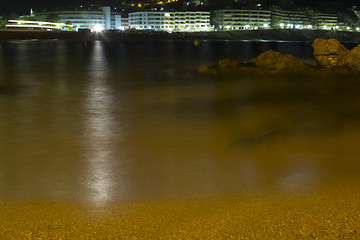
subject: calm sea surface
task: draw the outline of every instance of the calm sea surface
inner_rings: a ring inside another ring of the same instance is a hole
[[[191,41],[139,41],[111,43],[101,42],[86,43],[78,42],[14,41],[0,43],[0,199],[25,199],[76,200],[89,202],[128,201],[180,197],[238,195],[265,193],[294,194],[312,192],[327,186],[356,183],[360,180],[360,81],[358,77],[319,74],[315,76],[218,76],[200,75],[195,71],[200,65],[217,63],[222,57],[246,61],[269,49],[293,55],[307,62],[313,63],[311,45],[299,42],[267,42],[201,41],[198,47]]]

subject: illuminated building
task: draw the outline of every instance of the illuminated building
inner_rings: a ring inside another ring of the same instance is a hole
[[[231,10],[218,10],[214,11],[213,20],[214,25],[216,30],[222,31],[241,30],[262,29],[266,29],[270,27],[271,19],[271,12],[268,10],[243,10],[233,9]]]
[[[312,11],[309,11],[309,15],[311,20],[316,27],[318,29],[329,30],[333,29],[333,30],[337,29],[338,23],[338,19],[337,14],[330,14],[320,13]]]
[[[178,32],[194,32],[209,31],[213,31],[213,28],[210,24],[210,12],[201,12],[198,11],[194,12],[139,12],[129,13],[129,28],[134,28],[140,30],[153,30],[157,31]]]
[[[277,19],[277,23],[272,23],[273,27],[277,28],[294,29],[292,28],[299,29],[306,29],[304,28],[310,29],[313,27],[309,17],[308,16],[306,12],[300,11],[286,11],[278,9],[275,9],[271,10],[271,15],[273,19]]]
[[[121,15],[117,14],[118,13],[111,12],[110,7],[101,7],[99,11],[89,10],[72,10],[58,11],[40,12],[35,14],[37,19],[45,20],[47,16],[51,14],[55,14],[59,16],[61,23],[69,23],[74,26],[76,30],[81,29],[89,29],[93,31],[98,31],[112,29],[123,29],[126,27],[121,24],[122,22]]]
[[[129,23],[128,18],[125,18],[120,16],[121,26],[115,29],[125,30],[129,28]],[[118,16],[120,15],[115,15]]]
[[[328,30],[335,29],[338,25],[337,14],[329,14],[319,13],[312,11],[307,12],[297,11],[286,11],[277,9],[269,10],[218,10],[214,11],[212,20],[216,31],[246,30],[267,29],[271,28],[294,29],[315,29]]]

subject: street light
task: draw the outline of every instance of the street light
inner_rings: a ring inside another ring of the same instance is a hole
[[[94,27],[94,31],[96,32],[100,32],[104,30],[104,27],[103,26],[99,24],[95,24]]]

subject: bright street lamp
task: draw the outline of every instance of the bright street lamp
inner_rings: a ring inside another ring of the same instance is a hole
[[[103,26],[99,24],[95,24],[94,27],[94,31],[96,32],[100,32],[104,30],[104,27]]]

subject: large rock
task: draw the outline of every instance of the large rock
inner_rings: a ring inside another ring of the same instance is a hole
[[[350,51],[343,45],[338,41],[335,39],[327,39],[329,40],[321,39],[316,39],[314,42],[313,46],[314,50],[313,54],[318,64],[323,67],[329,69],[335,69],[339,67],[339,63],[340,59],[344,58]],[[342,66],[345,63],[341,63]]]
[[[227,59],[221,59],[218,64],[201,66],[198,70],[199,73],[208,73],[212,74],[223,73],[229,73],[248,72],[252,70],[253,70],[253,65],[239,62],[239,61],[234,60],[230,59],[225,58]]]
[[[339,59],[338,64],[338,68],[342,69],[343,70],[349,70],[357,72],[360,72],[360,45],[358,45],[358,46],[351,50],[348,54],[344,55]]]
[[[252,58],[251,63],[255,64],[255,66],[263,70],[274,72],[295,71],[302,71],[308,69],[309,67],[301,61],[289,54],[282,54],[278,52],[272,50],[266,51],[258,56],[257,58]]]
[[[205,66],[201,66],[198,70],[199,73],[205,73],[214,74],[218,73],[218,68],[219,67],[215,66],[203,65]]]
[[[222,70],[228,71],[229,70],[236,68],[240,65],[240,62],[236,61],[237,60],[227,59],[221,59],[219,62],[218,67]]]
[[[342,73],[360,73],[360,45],[350,51],[335,39],[331,39],[327,40],[323,39],[316,39],[314,42],[314,56],[319,66],[313,66],[306,64],[293,56],[289,54],[282,54],[278,52],[270,50],[263,53],[257,57],[252,59],[250,63],[242,63],[238,61],[229,59],[223,59],[217,64],[213,65],[203,66],[198,69],[198,72],[203,73],[219,74],[226,73],[237,73],[260,74],[286,72],[298,73],[310,71],[312,72],[321,71],[328,71],[327,69]]]

